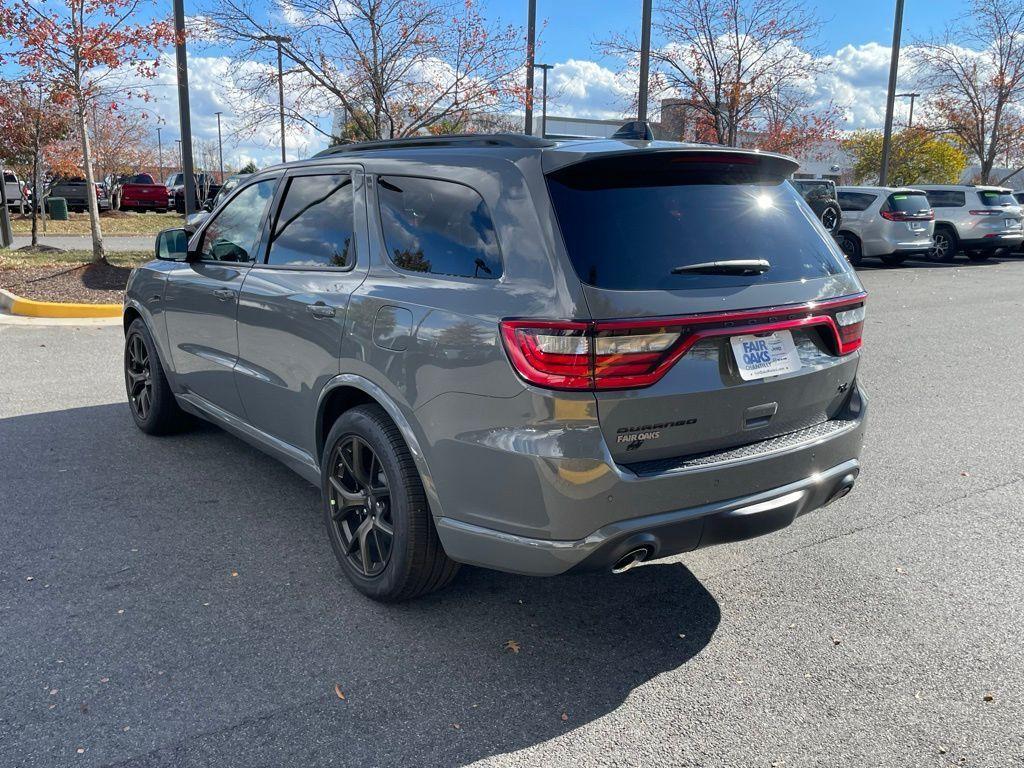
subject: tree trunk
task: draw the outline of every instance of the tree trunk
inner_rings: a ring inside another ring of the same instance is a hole
[[[87,188],[87,198],[92,240],[92,263],[106,262],[101,230],[92,163],[90,142],[87,127],[87,116],[85,106],[80,102],[77,109],[78,125],[80,133],[84,170]]]

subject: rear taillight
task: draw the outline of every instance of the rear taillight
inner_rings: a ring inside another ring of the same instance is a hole
[[[997,210],[985,209],[979,209],[975,210],[969,210],[970,215],[981,216],[997,216],[1004,215],[1005,212]]]
[[[861,346],[865,312],[866,293],[840,299],[789,307],[628,321],[562,321],[506,320],[501,323],[502,340],[515,369],[529,383],[548,388],[576,390],[598,390],[636,388],[653,385],[698,341],[704,338],[820,326],[837,356],[850,354]]]
[[[929,221],[934,219],[934,211],[929,211],[925,214],[912,214],[900,211],[881,211],[880,215],[884,218],[890,221],[901,222],[924,221]]]

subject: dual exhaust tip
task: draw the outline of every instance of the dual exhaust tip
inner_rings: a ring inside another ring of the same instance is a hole
[[[650,547],[638,547],[629,551],[619,558],[613,565],[611,569],[612,573],[617,574],[623,573],[638,565],[647,559],[651,552]]]

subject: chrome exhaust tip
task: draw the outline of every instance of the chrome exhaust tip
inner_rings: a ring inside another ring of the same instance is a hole
[[[612,567],[612,573],[618,574],[627,571],[643,562],[649,556],[649,549],[646,547],[639,547],[628,552],[617,560]]]

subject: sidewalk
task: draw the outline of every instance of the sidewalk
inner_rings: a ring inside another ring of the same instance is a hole
[[[107,235],[103,239],[105,249],[111,252],[140,251],[153,251],[156,235]],[[38,240],[39,244],[70,250],[92,250],[92,244],[91,237],[87,235],[39,235]],[[30,244],[30,237],[26,235],[16,235],[13,239],[13,250]]]

